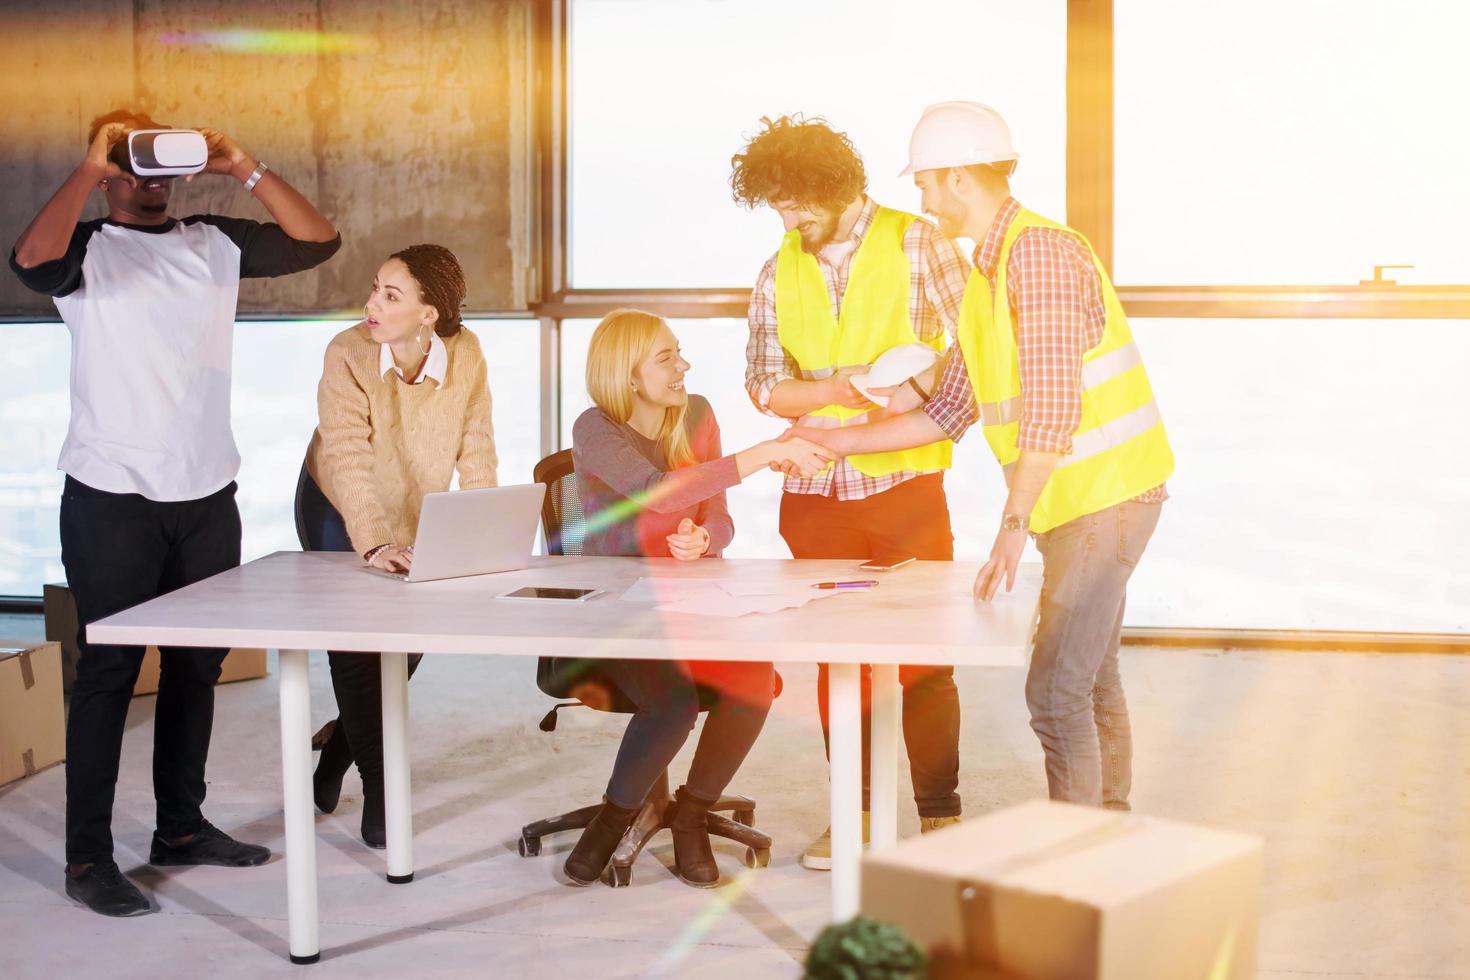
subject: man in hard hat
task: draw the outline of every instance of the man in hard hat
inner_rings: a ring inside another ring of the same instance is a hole
[[[969,268],[962,252],[925,220],[880,206],[867,196],[864,165],[847,137],[820,120],[795,117],[762,120],[762,128],[732,160],[733,197],[749,209],[768,205],[780,215],[787,234],[761,271],[750,299],[746,388],[758,410],[813,426],[862,426],[875,406],[849,383],[889,348],[919,342],[940,350],[956,326]],[[810,480],[787,474],[778,525],[794,557],[890,562],[905,558],[952,560],[953,541],[943,483],[952,447],[942,432],[914,448],[851,457]],[[951,666],[902,668],[903,726],[922,831],[959,821],[959,703]],[[865,667],[862,680],[864,832],[867,837],[870,677]],[[830,828],[807,849],[801,861],[808,868],[830,869]],[[819,667],[818,700],[824,740],[828,730],[826,665]]]
[[[1083,236],[1021,207],[1008,189],[1018,158],[1005,123],[990,107],[966,101],[930,105],[912,133],[909,168],[922,195],[922,210],[936,218],[944,235],[975,240],[974,269],[964,300],[958,346],[933,395],[921,408],[859,428],[794,430],[843,454],[895,450],[948,436],[957,442],[976,421],[1004,469],[1009,492],[993,547],[974,584],[975,597],[989,601],[1002,581],[1011,589],[1029,530],[1044,560],[1041,608],[1026,692],[1032,723],[1044,750],[1051,798],[1127,811],[1131,780],[1131,733],[1117,659],[1127,583],[1157,525],[1174,461],[1143,364],[1111,282]]]

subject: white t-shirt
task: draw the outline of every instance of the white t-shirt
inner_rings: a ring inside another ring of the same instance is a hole
[[[291,239],[277,225],[211,215],[198,215],[156,226],[127,226],[105,219],[78,225],[66,257],[26,270],[11,266],[29,287],[51,294],[72,336],[70,424],[57,467],[89,487],[113,493],[136,493],[157,502],[204,498],[228,485],[237,475],[240,460],[230,426],[232,337],[241,276],[281,275],[314,266],[334,254],[341,242],[315,243]]]

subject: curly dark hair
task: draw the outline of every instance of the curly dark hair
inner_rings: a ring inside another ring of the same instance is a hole
[[[791,201],[803,206],[834,210],[844,208],[867,189],[867,179],[862,160],[847,135],[834,129],[821,117],[808,118],[798,113],[774,119],[762,117],[762,128],[732,160],[731,187],[735,201],[750,209],[778,201]]]
[[[466,281],[458,260],[449,249],[433,244],[416,244],[394,253],[389,257],[401,260],[418,284],[422,301],[436,308],[438,315],[434,330],[440,337],[449,337],[458,333],[462,327],[461,313],[466,295]]]

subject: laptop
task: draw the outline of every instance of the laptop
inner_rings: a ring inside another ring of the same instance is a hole
[[[433,493],[424,496],[409,572],[389,572],[369,566],[371,572],[414,583],[521,569],[530,565],[545,487],[542,483],[531,484]]]

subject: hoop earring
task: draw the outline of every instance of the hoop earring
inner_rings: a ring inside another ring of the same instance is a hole
[[[423,345],[422,336],[422,330],[416,336],[416,342],[420,350],[420,352],[423,356],[427,356],[430,352],[430,348]],[[430,343],[432,345],[432,339]]]

